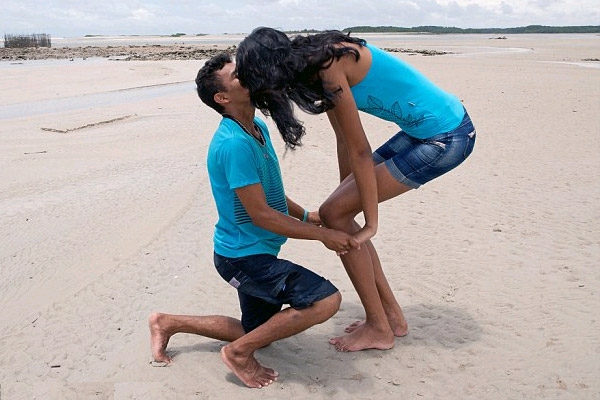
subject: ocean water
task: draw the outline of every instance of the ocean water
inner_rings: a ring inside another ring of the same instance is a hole
[[[422,34],[384,33],[357,33],[352,36],[360,37],[381,46],[395,46],[404,44],[439,45],[455,43],[460,43],[467,47],[483,40],[494,39],[505,36],[509,42],[511,37],[528,39],[534,41],[541,41],[549,39],[554,39],[574,41],[596,37],[600,41],[600,34],[524,34],[514,35],[504,34],[500,35],[494,34],[448,34],[442,35]],[[164,36],[103,36],[62,38],[52,37],[52,47],[118,46],[169,45],[208,45],[227,46],[236,45],[243,40],[246,34],[223,34],[219,35],[205,35],[197,36],[187,35],[178,37]]]
[[[96,47],[119,46],[139,46],[162,45],[166,46],[173,45],[209,45],[227,46],[236,45],[243,39],[245,35],[237,34],[233,35],[213,35],[172,37],[168,36],[96,36],[90,37],[52,38],[52,47],[84,47],[89,46]]]

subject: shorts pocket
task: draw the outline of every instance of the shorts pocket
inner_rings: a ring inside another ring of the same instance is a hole
[[[248,281],[248,277],[242,272],[238,269],[233,266],[229,260],[220,261],[216,266],[217,271],[221,277],[233,287],[237,289],[244,283]]]
[[[467,144],[465,147],[463,154],[463,159],[465,159],[472,153],[476,139],[476,132],[474,129],[472,132],[467,135]]]
[[[422,163],[429,166],[430,165],[435,164],[438,159],[443,155],[446,150],[446,143],[438,140],[423,140],[420,145],[416,147],[414,153],[419,159]]]

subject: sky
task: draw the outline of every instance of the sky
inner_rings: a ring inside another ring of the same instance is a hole
[[[0,34],[20,34],[45,33],[55,37],[78,37],[88,35],[168,35],[176,33],[197,34],[250,33],[256,26],[268,26],[285,30],[322,29],[342,29],[354,26],[388,26],[411,27],[425,25],[450,26],[464,28],[500,28],[533,25],[565,26],[570,25],[600,25],[600,0],[361,0],[246,0],[202,0],[164,1],[107,0],[99,1],[63,0],[54,1],[2,0],[0,7]]]

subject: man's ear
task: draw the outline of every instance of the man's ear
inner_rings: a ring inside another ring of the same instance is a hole
[[[214,101],[218,104],[222,104],[230,102],[228,97],[225,93],[221,92],[217,92],[213,97]]]

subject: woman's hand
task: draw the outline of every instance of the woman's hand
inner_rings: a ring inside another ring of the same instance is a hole
[[[351,236],[361,245],[369,240],[374,237],[377,231],[376,227],[371,227],[366,225]]]

